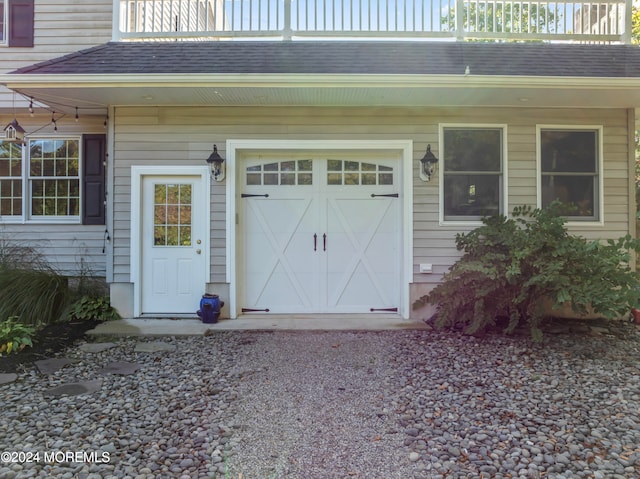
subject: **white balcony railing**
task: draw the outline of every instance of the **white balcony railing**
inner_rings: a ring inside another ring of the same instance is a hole
[[[288,40],[298,38],[348,38],[425,39],[430,38],[553,41],[604,42],[626,43],[630,42],[631,22],[631,0],[561,1],[555,2],[536,0],[114,0],[116,5],[114,40],[212,40],[242,38],[267,38]]]

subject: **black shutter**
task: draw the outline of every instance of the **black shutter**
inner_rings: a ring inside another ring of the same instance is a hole
[[[9,0],[8,11],[8,25],[9,29],[8,40],[9,47],[34,47],[34,0]]]
[[[82,136],[82,161],[83,167],[82,172],[83,178],[82,219],[82,223],[88,225],[105,225],[105,174],[106,152],[106,135],[102,134],[87,134]]]

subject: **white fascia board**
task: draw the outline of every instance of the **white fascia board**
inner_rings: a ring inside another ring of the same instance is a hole
[[[56,87],[61,89],[119,87],[123,88],[144,86],[153,87],[222,87],[226,86],[310,88],[316,87],[438,87],[442,86],[468,88],[504,86],[542,88],[579,88],[624,89],[640,87],[640,78],[618,77],[542,77],[520,76],[456,75],[358,74],[113,74],[2,74],[0,78],[0,83],[11,89],[28,88],[51,88]]]

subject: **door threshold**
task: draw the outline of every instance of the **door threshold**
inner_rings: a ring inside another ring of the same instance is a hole
[[[251,312],[252,313],[239,313],[236,319],[284,319],[293,320],[297,319],[302,320],[326,320],[353,319],[362,319],[364,320],[373,318],[388,319],[401,319],[401,315],[398,313],[383,312],[385,313],[319,313],[315,314],[311,313],[261,313]]]

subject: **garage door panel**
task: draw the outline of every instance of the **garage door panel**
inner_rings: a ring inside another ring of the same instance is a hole
[[[256,272],[251,281],[247,282],[247,307],[260,309],[267,308],[272,312],[283,312],[288,311],[295,312],[309,310],[312,306],[312,300],[309,296],[309,292],[299,286],[300,284],[313,279],[313,275],[297,274],[292,278],[291,272],[286,270],[282,264],[275,264],[273,268],[269,271]]]
[[[249,308],[274,310],[288,307],[292,310],[311,307],[317,286],[309,278],[315,278],[317,267],[305,258],[313,247],[313,233],[310,225],[314,224],[312,199],[297,196],[292,198],[275,198],[272,193],[268,198],[249,198],[245,200],[246,207],[244,260],[245,268],[245,280],[244,284],[245,296],[244,307]]]
[[[398,307],[400,295],[400,203],[397,197],[375,197],[375,195],[394,195],[397,189],[393,162],[383,165],[367,162],[318,159],[312,161],[313,173],[303,178],[313,178],[314,184],[265,184],[276,164],[272,161],[260,166],[253,162],[251,172],[256,175],[255,183],[246,186],[243,192],[244,276],[242,307],[250,309],[268,309],[272,312],[292,313],[301,312],[359,313],[382,308],[392,309]],[[294,163],[278,162],[281,177],[284,165],[293,170]],[[248,196],[268,193],[268,197]],[[303,168],[310,167],[306,159]],[[259,171],[262,184],[258,184]]]

